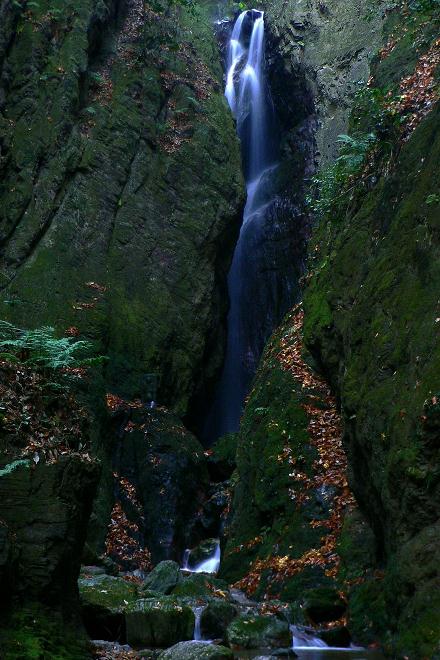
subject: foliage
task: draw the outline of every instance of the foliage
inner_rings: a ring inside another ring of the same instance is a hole
[[[17,359],[25,364],[55,370],[96,365],[103,361],[104,357],[90,357],[93,348],[91,342],[77,339],[71,336],[67,336],[59,338],[55,337],[55,329],[51,327],[44,327],[33,330],[20,329],[8,322],[0,320],[0,348],[9,352],[0,356],[12,360]]]
[[[335,162],[325,168],[313,179],[314,193],[307,198],[310,209],[319,216],[323,216],[329,213],[334,204],[350,192],[348,185],[353,177],[360,173],[365,162],[368,153],[376,141],[375,133],[368,133],[355,136],[341,135],[338,138],[340,149],[339,155]]]

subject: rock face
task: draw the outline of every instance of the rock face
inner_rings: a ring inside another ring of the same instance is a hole
[[[221,72],[209,11],[200,3],[197,22],[184,9],[164,15],[156,14],[137,0],[84,0],[61,11],[41,2],[26,9],[7,0],[1,4],[0,51],[0,169],[2,181],[0,188],[2,264],[0,316],[26,326],[54,325],[60,330],[74,325],[97,343],[98,350],[110,357],[105,380],[121,393],[140,396],[148,386],[142,381],[146,373],[154,373],[159,381],[159,399],[185,413],[188,399],[214,376],[223,356],[223,322],[227,306],[224,294],[226,273],[237,231],[243,197],[239,150],[233,125],[221,87]]]
[[[329,4],[316,0],[300,0],[293,5],[277,0],[266,0],[265,4],[272,91],[280,119],[285,149],[313,149],[308,159],[309,165],[303,174],[310,175],[314,157],[324,163],[333,160],[338,153],[337,136],[346,132],[354,95],[357,89],[357,83],[368,80],[370,60],[382,43],[381,25],[382,21],[381,3],[374,7],[367,0],[353,1],[338,0]]]
[[[82,546],[84,542],[90,510],[99,472],[95,462],[86,462],[78,456],[61,457],[55,464],[21,465],[9,473],[0,476],[1,516],[10,538],[3,534],[1,555],[8,555],[14,559],[7,572],[12,573],[13,596],[22,599],[38,601],[70,611],[75,609],[78,594],[76,581],[79,572]]]
[[[153,564],[165,560],[172,559],[180,563],[185,549],[190,543],[186,537],[188,528],[201,503],[208,484],[208,476],[202,446],[196,438],[186,430],[179,419],[164,409],[150,409],[140,404],[127,405],[123,404],[114,415],[113,428],[117,430],[116,445],[113,451],[113,464],[114,484],[103,484],[99,498],[105,499],[115,494],[112,519],[116,520],[119,515],[123,515],[138,528],[133,534],[138,547],[147,549]],[[109,549],[111,556],[127,569],[148,568],[139,564],[139,559],[126,563],[130,558],[124,550]],[[112,525],[107,531],[107,549],[111,547]],[[96,544],[99,554],[103,549],[103,537]],[[97,503],[94,515],[98,519],[100,509]],[[115,537],[119,536],[115,526]],[[108,493],[109,486],[113,492]]]
[[[392,12],[385,22],[373,12],[369,23],[363,22],[364,3],[296,3],[294,8],[271,1],[266,7],[274,98],[297,98],[300,75],[313,100],[313,112],[302,106],[303,116],[315,117],[316,155],[323,165],[336,156],[336,135],[351,130],[355,138],[373,132],[376,142],[372,162],[315,230],[304,302],[306,354],[294,341],[295,324],[289,314],[268,345],[244,413],[238,443],[234,501],[221,575],[235,580],[248,573],[241,586],[262,595],[269,581],[283,597],[307,605],[306,589],[318,587],[316,604],[306,612],[311,619],[329,616],[324,592],[334,574],[311,552],[335,502],[348,496],[343,480],[312,492],[316,477],[315,467],[324,466],[331,481],[333,466],[317,442],[319,457],[313,455],[313,432],[319,407],[332,424],[331,406],[340,407],[349,481],[360,507],[347,515],[343,527],[336,526],[340,541],[323,549],[327,559],[335,548],[341,556],[340,586],[359,580],[349,597],[349,626],[354,637],[365,644],[381,638],[391,657],[436,657],[440,635],[438,554],[433,548],[438,532],[438,353],[438,243],[439,199],[434,170],[439,158],[438,126],[440,119],[437,93],[417,96],[415,82],[421,78],[420,88],[432,84],[421,73],[428,67],[434,79],[438,74],[438,15],[433,4],[417,8],[413,14]],[[304,360],[327,378],[337,399],[312,401],[308,387],[297,389],[288,372],[295,373]],[[356,82],[372,75],[372,81],[350,116]],[[396,112],[406,116],[402,126],[395,121]],[[384,46],[372,64],[371,57],[380,46]],[[407,106],[398,100],[404,91]],[[341,602],[332,617],[344,610]],[[291,111],[286,102],[286,123]]]
[[[374,530],[379,552],[388,560],[395,576],[389,594],[396,615],[395,580],[411,581],[416,592],[425,592],[429,585],[434,591],[438,576],[425,574],[422,581],[415,568],[420,547],[418,539],[434,532],[439,506],[436,470],[438,448],[433,440],[437,434],[439,413],[436,393],[440,386],[437,367],[438,341],[436,327],[438,264],[438,246],[435,238],[439,215],[438,207],[426,205],[427,196],[434,191],[432,173],[439,156],[438,125],[438,109],[430,115],[403,147],[393,174],[365,195],[361,206],[337,234],[328,265],[312,281],[306,295],[307,341],[340,394],[345,423],[344,438],[351,469],[351,481],[358,499]],[[397,567],[399,558],[413,553],[414,560],[409,574]],[[416,616],[424,616],[423,607],[431,608],[430,600],[415,596],[411,608],[421,608]],[[418,631],[414,622],[414,636],[429,634]],[[408,606],[401,599],[402,617]]]

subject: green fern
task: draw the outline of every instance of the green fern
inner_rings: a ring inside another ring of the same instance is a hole
[[[51,327],[44,327],[33,330],[26,330],[20,329],[5,321],[0,321],[0,351],[3,349],[25,364],[56,370],[68,367],[94,366],[102,362],[105,358],[91,356],[93,345],[87,341],[78,340],[73,337],[56,338],[55,329]]]
[[[352,177],[360,172],[369,151],[376,141],[376,137],[372,132],[364,135],[351,136],[347,135],[339,135],[338,140],[340,147],[339,155],[335,162],[322,170],[313,180],[314,193],[307,198],[310,209],[319,216],[325,216],[339,200],[344,198],[349,190],[347,184]]]

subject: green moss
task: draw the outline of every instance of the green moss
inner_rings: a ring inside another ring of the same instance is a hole
[[[230,645],[240,648],[251,649],[258,649],[270,647],[289,647],[291,642],[291,637],[288,624],[272,617],[254,616],[241,616],[232,621],[227,630],[227,638]]]
[[[129,603],[134,601],[138,597],[137,588],[135,585],[121,578],[105,575],[100,575],[88,577],[82,576],[78,582],[80,597],[83,605],[90,606],[98,606],[113,611],[121,611]]]
[[[30,604],[24,609],[17,608],[9,620],[3,621],[3,625],[0,629],[0,645],[5,660],[39,660],[46,657],[56,660],[84,660],[92,656],[88,648],[88,642],[82,630],[67,622],[63,621],[61,615],[38,604]]]

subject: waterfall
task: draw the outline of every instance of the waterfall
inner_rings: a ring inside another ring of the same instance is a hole
[[[268,335],[278,321],[277,314],[278,284],[262,273],[270,270],[264,263],[267,228],[267,212],[273,200],[273,186],[272,175],[277,168],[274,144],[274,120],[270,93],[265,77],[264,54],[264,12],[253,9],[241,13],[234,24],[228,47],[225,95],[237,125],[237,130],[242,146],[242,158],[246,184],[247,198],[241,230],[228,277],[228,289],[230,302],[226,354],[222,373],[213,404],[207,416],[202,434],[207,442],[211,442],[225,433],[237,431],[244,401],[256,369],[261,352]],[[261,278],[266,278],[262,287]]]
[[[195,641],[202,641],[201,628],[201,616],[203,612],[207,605],[201,606],[194,606],[193,609],[195,620],[193,639]]]
[[[324,641],[317,637],[309,633],[297,626],[291,624],[290,629],[292,636],[292,649],[317,649],[328,648],[328,645]]]
[[[215,548],[211,556],[192,567],[189,566],[189,559],[191,550],[187,549],[185,550],[182,564],[182,569],[193,573],[206,573],[215,574],[219,571],[221,556],[220,541],[217,541]]]

